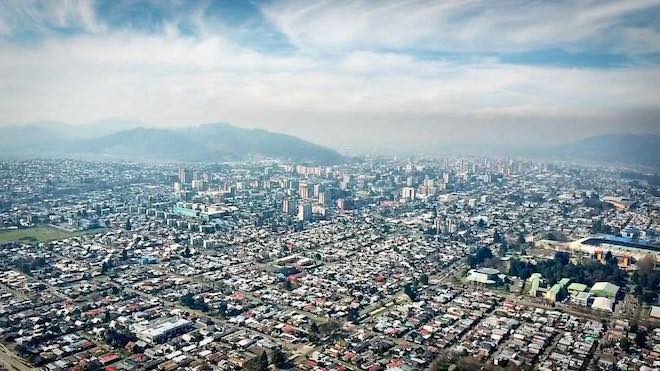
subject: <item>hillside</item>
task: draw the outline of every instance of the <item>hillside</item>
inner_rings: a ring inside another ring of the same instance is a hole
[[[552,152],[552,157],[559,158],[565,160],[633,165],[651,167],[660,167],[660,135],[628,134],[617,134],[615,135],[606,135],[587,138],[568,144],[556,147]]]
[[[0,127],[0,155],[4,157],[74,157],[132,159],[178,161],[213,161],[241,159],[250,156],[324,162],[336,162],[342,158],[336,151],[303,140],[296,137],[257,129],[244,129],[225,124],[207,124],[194,127],[179,129],[133,128],[105,135],[89,136],[89,130],[79,130],[85,135],[79,135],[63,126],[48,126],[36,125]]]

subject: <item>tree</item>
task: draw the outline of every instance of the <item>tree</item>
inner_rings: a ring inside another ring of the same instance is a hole
[[[117,331],[110,328],[106,333],[105,340],[108,344],[116,348],[124,348],[128,342],[136,340],[135,336],[125,331]]]
[[[518,260],[512,260],[510,266],[509,275],[513,276],[518,277],[523,280],[529,278],[534,271],[534,267],[531,263],[527,262],[523,262]]]
[[[221,301],[218,306],[218,312],[222,317],[226,317],[227,308],[227,304],[225,301]]]
[[[627,352],[630,348],[630,343],[627,337],[624,337],[620,340],[619,345],[619,346],[622,350]]]
[[[637,264],[638,267],[640,272],[648,274],[652,272],[655,267],[655,258],[650,254],[646,254],[643,258],[638,261]]]
[[[101,271],[102,274],[106,274],[110,267],[111,266],[107,263],[109,262],[104,261],[102,264]]]
[[[328,335],[332,335],[336,333],[340,328],[341,330],[341,325],[338,321],[334,320],[329,320],[328,322],[324,323],[319,326],[319,330],[321,334]]]
[[[568,253],[564,252],[556,252],[554,256],[554,260],[558,262],[559,264],[563,266],[567,265],[570,261],[570,256]]]
[[[351,307],[348,310],[347,319],[350,321],[354,324],[359,324],[359,311],[357,308]]]
[[[605,253],[605,262],[608,264],[618,265],[618,262],[616,258],[610,251],[607,251],[606,255]]]
[[[406,283],[404,287],[404,293],[409,297],[411,301],[415,301],[417,294],[417,287],[415,286],[410,283]]]
[[[421,274],[419,280],[419,282],[423,285],[428,285],[429,281],[429,278],[427,274]]]
[[[271,357],[272,359],[271,363],[278,368],[283,368],[287,361],[287,357],[286,355],[282,350],[280,347],[273,349],[273,352]]]
[[[475,252],[475,253],[469,256],[467,260],[469,265],[473,268],[474,268],[485,261],[484,260],[488,259],[493,257],[492,251],[487,247],[479,247]]]
[[[313,321],[312,321],[310,325],[310,329],[309,329],[311,333],[319,334],[319,329],[317,323]]]
[[[259,362],[259,366],[260,370],[267,371],[268,369],[269,362],[267,354],[265,351],[263,351],[260,357]]]
[[[645,329],[639,328],[637,332],[636,331],[635,341],[636,345],[640,348],[646,348],[646,340],[647,334]]]
[[[90,362],[85,362],[81,369],[84,371],[91,371],[103,369],[103,365],[99,360],[95,359],[93,360],[88,361]]]
[[[502,237],[498,231],[497,228],[494,233],[494,243],[497,244],[501,243],[502,241]]]
[[[205,302],[203,298],[197,298],[190,293],[185,293],[187,294],[182,295],[179,300],[181,304],[185,306],[195,310],[199,310],[206,313],[209,309],[209,305]]]

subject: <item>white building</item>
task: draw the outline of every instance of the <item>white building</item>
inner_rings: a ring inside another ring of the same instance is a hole
[[[175,336],[186,332],[192,328],[192,323],[185,319],[177,317],[164,317],[150,322],[133,324],[131,327],[137,338],[146,342],[153,344],[162,343]]]
[[[298,220],[303,221],[307,221],[311,220],[312,216],[312,206],[309,204],[302,204],[298,206],[298,214],[297,216]]]
[[[402,197],[407,200],[414,200],[416,196],[416,192],[415,188],[411,187],[403,187],[402,190]]]

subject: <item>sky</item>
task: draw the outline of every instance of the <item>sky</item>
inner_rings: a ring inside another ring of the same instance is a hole
[[[427,1],[423,0],[335,1],[288,0],[258,1],[169,1],[1,0],[0,5],[0,124],[19,124],[46,121],[86,124],[112,125],[113,120],[138,122],[148,126],[175,127],[217,122],[284,132],[337,148],[433,148],[446,145],[549,146],[589,136],[623,132],[660,134],[660,0],[537,1],[501,0]]]

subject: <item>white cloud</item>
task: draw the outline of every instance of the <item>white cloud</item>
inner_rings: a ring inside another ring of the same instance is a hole
[[[388,49],[411,48],[421,50],[436,50],[456,52],[518,52],[550,47],[559,47],[577,50],[596,47],[609,49],[623,38],[626,29],[622,17],[649,10],[658,12],[659,0],[599,1],[549,1],[531,2],[515,0],[494,1],[480,0],[439,2],[431,0],[352,1],[348,0],[313,2],[301,0],[286,0],[263,4],[262,11],[265,17],[293,43],[302,48],[328,48],[342,50],[383,48]],[[660,51],[660,40],[655,39],[651,45],[645,44],[653,51]]]
[[[103,32],[106,28],[96,17],[92,0],[5,0],[0,3],[0,34],[9,34],[13,32],[26,30],[37,33],[47,33],[52,29],[77,29],[92,33]]]
[[[30,48],[5,43],[0,45],[0,122],[24,122],[45,119],[72,122],[87,122],[110,117],[128,117],[152,124],[171,125],[224,121],[294,132],[301,130],[318,141],[332,140],[323,131],[344,127],[358,119],[371,129],[377,121],[384,125],[403,125],[415,121],[445,125],[449,120],[460,126],[499,122],[504,124],[524,120],[532,122],[553,122],[564,120],[591,122],[629,111],[660,106],[660,96],[656,94],[660,81],[660,70],[652,68],[590,70],[506,65],[488,61],[466,64],[437,61],[419,61],[407,55],[393,53],[355,52],[330,60],[298,54],[277,57],[239,46],[218,36],[199,39],[171,35],[166,37],[116,33],[51,40]]]
[[[660,69],[653,64],[607,69],[592,69],[512,65],[476,56],[461,60],[421,59],[406,51],[426,42],[433,48],[447,48],[459,51],[498,49],[522,50],[538,44],[565,43],[575,45],[590,38],[604,28],[618,27],[618,16],[651,6],[650,1],[569,5],[565,3],[534,2],[525,12],[514,12],[519,3],[505,0],[496,10],[485,9],[482,0],[459,2],[327,2],[296,4],[276,3],[263,11],[300,49],[283,54],[266,53],[236,42],[207,24],[200,6],[190,13],[191,20],[175,19],[165,22],[163,34],[144,34],[131,30],[108,30],[85,1],[70,1],[61,9],[52,9],[53,4],[11,2],[12,12],[35,21],[46,35],[50,27],[78,27],[88,32],[68,37],[44,37],[42,42],[29,45],[0,40],[0,123],[16,123],[43,120],[83,123],[121,116],[156,125],[184,125],[221,121],[288,132],[326,144],[365,143],[366,138],[395,143],[405,138],[411,144],[494,138],[504,142],[524,139],[530,143],[540,139],[546,144],[556,140],[614,131],[660,131],[658,120]],[[618,30],[628,42],[627,50],[656,47],[657,31],[627,26]],[[180,22],[192,22],[202,31],[197,37],[188,37],[179,30]],[[0,14],[0,32],[17,28],[18,22]]]

